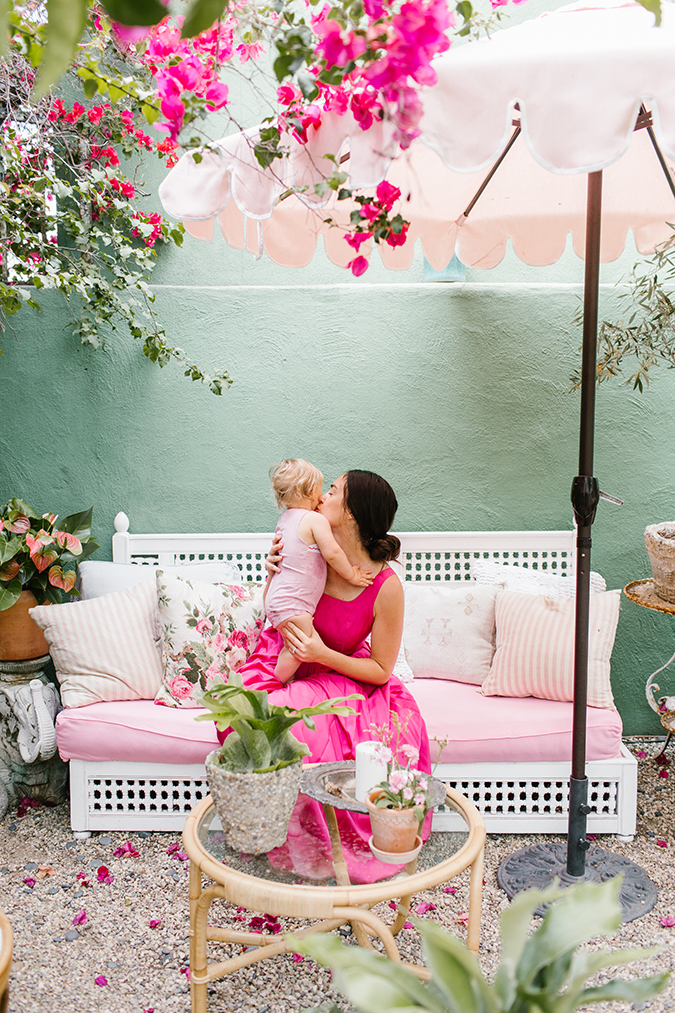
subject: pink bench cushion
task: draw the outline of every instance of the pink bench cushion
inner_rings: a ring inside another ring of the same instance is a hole
[[[536,698],[484,697],[477,686],[438,680],[416,679],[407,686],[415,698],[425,719],[430,740],[432,762],[436,760],[438,748],[433,739],[450,739],[441,756],[441,762],[571,761],[572,703],[546,700]],[[620,757],[622,725],[619,713],[613,709],[589,707],[587,711],[587,760],[598,760]]]
[[[195,716],[204,710],[161,707],[149,700],[96,703],[78,708],[66,708],[59,713],[56,722],[57,743],[61,758],[100,761],[152,762],[178,764],[202,764],[207,754],[219,746],[214,723],[210,721],[195,722]]]
[[[477,686],[434,679],[416,679],[407,686],[416,698],[426,722],[430,738],[451,738],[441,757],[442,762],[465,762],[571,760],[572,704],[531,698],[484,697]],[[208,753],[219,745],[212,721],[195,722],[194,717],[200,710],[159,707],[151,701],[137,700],[99,703],[61,711],[56,722],[59,753],[64,760],[155,762],[179,764],[201,764]],[[621,721],[618,711],[601,708],[588,708],[587,757],[591,760],[616,758],[620,755]],[[432,759],[436,759],[437,745],[431,741]]]

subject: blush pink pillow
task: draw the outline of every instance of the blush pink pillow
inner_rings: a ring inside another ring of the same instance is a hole
[[[517,592],[504,591],[497,597],[495,610],[496,630],[496,648],[488,676],[481,686],[485,696],[532,697],[569,702],[573,699],[574,659],[575,598],[530,595]],[[617,590],[591,595],[590,600],[588,686],[588,706],[610,708],[614,706],[610,682],[610,661],[618,620],[621,592]]]

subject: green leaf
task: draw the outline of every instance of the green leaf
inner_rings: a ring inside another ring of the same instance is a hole
[[[183,25],[181,34],[182,38],[190,38],[210,28],[222,15],[226,5],[226,0],[195,0],[188,10]]]
[[[83,88],[85,95],[88,99],[92,99],[98,92],[98,81],[93,78],[88,78],[83,81]]]
[[[421,934],[426,965],[432,973],[434,983],[446,998],[449,1010],[455,1013],[498,1013],[499,1008],[494,996],[485,981],[476,959],[457,938],[432,921],[420,921],[416,919],[415,922]]]
[[[631,979],[633,980],[616,979],[601,986],[586,990],[580,994],[580,1005],[597,1002],[610,1001],[623,1001],[634,1003],[649,999],[663,991],[669,983],[669,973],[667,972],[661,975],[645,978]]]
[[[159,109],[151,105],[144,103],[141,108],[142,114],[148,123],[152,125],[159,119],[160,113]]]
[[[654,14],[656,19],[655,23],[657,27],[661,24],[661,5],[660,0],[638,0],[639,3],[646,9]]]
[[[41,98],[46,94],[52,84],[56,83],[68,68],[72,60],[86,25],[88,0],[47,0],[47,8],[48,18],[38,80],[33,90],[33,98]]]
[[[378,953],[355,946],[346,946],[335,936],[312,934],[298,941],[297,937],[287,936],[286,940],[291,948],[330,968],[333,973],[332,986],[336,988],[362,1013],[382,1013],[397,1010],[407,1010],[411,1007],[436,1013],[447,1013],[444,1007],[414,974]]]
[[[4,584],[0,581],[0,611],[4,611],[14,605],[22,592],[23,588],[20,579],[15,579],[8,584]]]
[[[59,521],[59,525],[57,529],[73,534],[83,543],[90,537],[93,508],[91,506],[88,510],[72,514]]]
[[[160,23],[167,15],[167,9],[157,0],[102,0],[102,5],[112,19],[125,25],[136,26],[151,26]]]
[[[11,8],[10,4],[10,0],[0,0],[0,55],[4,55],[7,53],[8,37],[8,13]]]
[[[527,940],[517,971],[517,978],[520,984],[531,985],[540,969],[553,963],[592,937],[612,935],[621,925],[621,909],[618,899],[622,878],[618,876],[604,883],[585,883],[564,892],[563,896],[549,907],[540,926]],[[539,896],[543,900],[547,891],[541,891]],[[526,891],[532,894],[538,891]]]

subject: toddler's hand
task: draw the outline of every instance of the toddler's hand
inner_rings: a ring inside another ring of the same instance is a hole
[[[354,572],[350,582],[357,586],[366,587],[371,585],[373,581],[371,570],[362,570],[357,564],[353,568]]]

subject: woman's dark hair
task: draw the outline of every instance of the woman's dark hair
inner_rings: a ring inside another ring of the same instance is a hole
[[[344,505],[355,519],[363,546],[374,561],[387,561],[398,557],[400,550],[400,542],[398,538],[387,533],[393,522],[398,506],[395,494],[387,481],[378,475],[368,471],[351,470],[345,473]]]

